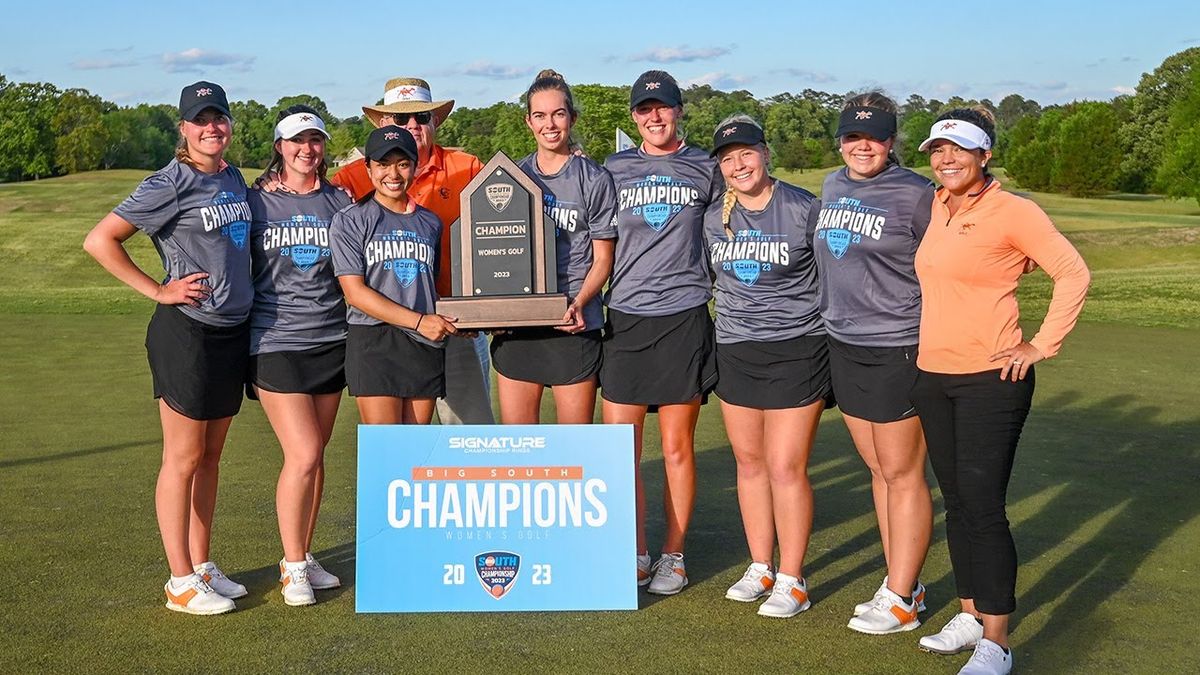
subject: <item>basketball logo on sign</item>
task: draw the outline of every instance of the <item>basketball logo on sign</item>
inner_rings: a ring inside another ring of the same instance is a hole
[[[485,591],[492,597],[498,600],[504,597],[512,588],[517,578],[520,566],[520,556],[512,552],[494,551],[475,555],[475,568],[478,577]]]
[[[514,192],[513,185],[505,183],[497,183],[486,186],[486,197],[493,208],[498,212],[503,212],[510,202]]]

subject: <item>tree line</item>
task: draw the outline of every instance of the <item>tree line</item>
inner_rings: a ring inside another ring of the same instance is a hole
[[[1025,189],[1088,196],[1116,191],[1200,198],[1200,46],[1167,57],[1154,71],[1144,74],[1134,93],[1105,101],[1083,101],[1047,106],[1014,93],[997,102],[954,97],[944,102],[914,94],[901,102],[896,153],[904,165],[919,166],[927,161],[917,148],[939,113],[952,108],[979,105],[989,108],[997,120],[998,139],[992,164],[1003,167]],[[170,161],[178,138],[176,109],[169,105],[118,106],[82,89],[60,90],[49,83],[14,83],[0,73],[0,181],[24,180],[99,169],[124,168],[155,169]],[[844,95],[810,89],[759,99],[746,90],[720,91],[708,85],[693,85],[683,92],[687,104],[681,127],[690,144],[708,148],[712,131],[727,115],[746,113],[763,123],[775,167],[800,170],[833,166],[840,162],[833,136]],[[335,118],[320,97],[304,94],[279,99],[272,107],[253,100],[230,102],[235,122],[228,160],[242,167],[264,167],[270,158],[276,113],[292,104],[305,103],[320,111],[332,135],[328,151],[335,158],[363,144],[372,126],[364,117]],[[534,150],[534,141],[524,124],[524,102],[499,102],[487,107],[456,109],[437,132],[440,145],[461,147],[484,160],[501,150],[516,159]],[[628,114],[629,87],[582,83],[572,87],[580,118],[574,130],[575,139],[589,156],[601,158],[612,152],[617,127],[639,140]]]

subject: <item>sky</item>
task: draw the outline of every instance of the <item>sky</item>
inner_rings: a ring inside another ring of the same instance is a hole
[[[180,88],[203,78],[223,85],[232,100],[254,99],[269,106],[283,96],[307,93],[321,97],[336,117],[356,115],[382,96],[385,82],[392,77],[422,77],[430,82],[434,97],[474,108],[517,99],[541,68],[554,67],[572,84],[630,85],[643,70],[661,67],[685,85],[705,83],[722,90],[747,89],[759,98],[811,88],[838,94],[880,87],[901,101],[912,93],[943,100],[955,95],[997,101],[1014,92],[1045,105],[1086,99],[1105,100],[1129,92],[1167,56],[1200,44],[1200,3],[1158,1],[927,2],[923,0],[792,2],[526,2],[516,0],[350,3],[258,0],[148,3],[121,0],[5,2],[0,20],[0,72],[11,81],[44,81],[64,89],[78,86],[124,106],[143,102],[177,104]]]

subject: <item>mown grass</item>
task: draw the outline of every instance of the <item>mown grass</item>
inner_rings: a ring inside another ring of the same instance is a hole
[[[873,593],[883,567],[866,474],[835,411],[825,414],[811,464],[818,513],[805,571],[815,603],[811,611],[788,621],[765,620],[721,595],[748,563],[737,510],[734,466],[716,404],[704,407],[697,433],[698,497],[687,557],[692,585],[680,595],[663,601],[644,595],[638,612],[527,614],[355,615],[354,610],[355,410],[346,398],[327,458],[328,481],[316,552],[347,584],[309,609],[283,606],[273,574],[279,551],[273,496],[279,449],[258,405],[247,402],[232,428],[223,464],[213,555],[252,591],[234,614],[207,620],[168,613],[160,604],[166,569],[154,519],[153,488],[162,443],[142,343],[151,305],[114,282],[78,248],[85,231],[136,185],[140,172],[109,172],[0,187],[0,354],[0,632],[0,672],[518,671],[523,672],[954,672],[967,657],[938,657],[916,651],[915,639],[950,619],[956,608],[940,515],[923,578],[930,590],[925,626],[910,634],[867,638],[844,628],[850,607]],[[1096,278],[1084,317],[1059,358],[1038,367],[1038,391],[1014,469],[1009,512],[1022,560],[1013,638],[1018,668],[1025,672],[1184,672],[1195,664],[1187,615],[1200,588],[1196,565],[1200,535],[1200,420],[1195,407],[1200,388],[1191,363],[1199,319],[1195,229],[1195,204],[1162,201],[1082,200],[1036,195],[1089,260]],[[651,496],[661,494],[661,455],[651,418],[644,464]],[[1066,211],[1107,212],[1132,206],[1126,226],[1073,224]],[[1036,320],[1050,288],[1042,273],[1023,283],[1023,311]],[[158,260],[144,236],[130,241],[138,260],[152,271]],[[651,544],[659,542],[662,518],[651,508]],[[800,179],[818,185],[823,174],[807,171]]]

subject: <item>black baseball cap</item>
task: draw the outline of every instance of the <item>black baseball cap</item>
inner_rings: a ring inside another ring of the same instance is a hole
[[[677,85],[672,78],[664,77],[662,71],[647,71],[636,80],[631,90],[630,110],[649,100],[656,100],[664,103],[672,107],[682,106],[683,102],[682,95]]]
[[[868,106],[852,106],[842,111],[839,116],[839,123],[834,137],[840,138],[851,133],[863,133],[879,141],[884,141],[895,136],[897,129],[897,120],[896,115],[884,109]]]
[[[418,160],[418,152],[415,140],[409,131],[399,126],[393,125],[386,125],[370,132],[365,147],[365,156],[374,161],[380,161],[390,152],[397,150],[409,158],[415,165]]]
[[[718,127],[714,132],[713,149],[710,155],[715,157],[723,147],[737,144],[753,146],[766,143],[762,128],[758,126],[745,121],[732,121]]]
[[[214,83],[205,81],[198,81],[183,88],[180,97],[179,109],[181,119],[191,121],[200,113],[207,108],[214,108],[227,117],[232,117],[224,88]]]

